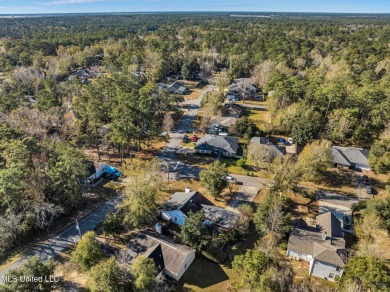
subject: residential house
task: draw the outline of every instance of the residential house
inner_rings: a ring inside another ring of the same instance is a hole
[[[188,217],[190,212],[197,212],[203,210],[207,222],[211,225],[215,225],[225,230],[230,230],[236,227],[239,221],[240,215],[231,211],[215,206],[206,198],[198,192],[196,191],[191,192],[187,187],[185,192],[175,192],[170,199],[164,204],[163,209],[164,209],[161,213],[162,218],[165,220],[183,227],[185,221]]]
[[[223,112],[223,116],[225,117],[229,117],[236,118],[236,119],[240,118],[243,112],[243,108],[239,105],[235,104],[225,104],[224,107]]]
[[[163,207],[164,211],[161,212],[162,218],[166,220],[181,226],[183,225],[185,220],[187,219],[190,212],[196,212],[202,210],[202,205],[213,205],[210,201],[198,192],[193,190],[192,193],[188,187],[185,192],[178,192],[174,193],[170,199],[166,201]]]
[[[342,231],[345,232],[353,233],[352,206],[358,203],[359,199],[352,197],[340,195],[335,193],[325,192],[321,192],[318,202],[319,207],[318,212],[319,215],[326,213],[330,211],[338,218],[341,223],[342,227]],[[345,225],[345,221],[346,219],[349,224]]]
[[[222,136],[217,136],[206,134],[204,137],[198,140],[195,146],[196,153],[214,155],[221,155],[227,157],[238,157],[237,155],[239,139],[238,137]]]
[[[370,171],[370,167],[368,163],[368,159],[369,151],[368,149],[360,148],[347,147],[337,146],[332,146],[332,159],[335,166],[347,167],[351,169],[364,170]]]
[[[188,90],[188,88],[181,83],[177,81],[173,83],[166,88],[167,91],[174,94],[185,94]]]
[[[206,220],[225,230],[231,230],[237,227],[240,217],[241,216],[237,213],[227,210],[223,208],[212,205],[202,205],[202,209],[204,212]]]
[[[157,269],[161,275],[163,274],[179,282],[179,280],[194,260],[195,258],[195,250],[177,242],[174,240],[163,235],[149,231],[140,232],[135,239],[131,241],[128,246],[130,255],[135,258],[139,255],[143,255],[154,260]]]
[[[72,79],[77,78],[83,83],[84,83],[89,79],[98,77],[99,73],[99,71],[97,67],[90,67],[92,68],[79,69],[69,74],[68,80],[74,80]]]
[[[284,158],[284,157],[287,153],[286,148],[285,146],[281,146],[275,145],[271,142],[270,143],[269,138],[265,137],[252,137],[250,143],[251,145],[256,144],[258,144],[265,145],[269,151],[270,154],[273,160],[277,158]]]
[[[218,124],[222,126],[222,127],[229,128],[230,126],[235,124],[238,119],[239,118],[234,117],[218,116],[217,117],[213,117],[210,119],[210,123],[213,124]]]
[[[249,78],[238,78],[240,79],[235,79],[233,83],[232,84],[228,86],[228,95],[233,95],[237,97],[252,97],[255,93],[257,89],[253,84],[252,80]]]
[[[287,254],[291,258],[304,260],[309,262],[309,275],[313,275],[327,280],[334,281],[336,277],[341,277],[343,273],[343,269],[346,262],[346,252],[342,229],[340,220],[330,211],[317,216],[316,219],[316,227],[309,227],[303,220],[299,220],[299,226],[293,228],[289,236]]]

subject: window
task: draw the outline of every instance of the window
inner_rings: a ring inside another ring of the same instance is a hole
[[[334,278],[334,274],[332,273],[330,273],[329,276],[330,279],[333,279]]]
[[[336,267],[336,271],[339,272],[340,272],[340,267]]]

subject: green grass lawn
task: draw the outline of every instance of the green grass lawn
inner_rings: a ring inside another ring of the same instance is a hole
[[[248,115],[249,119],[250,119],[257,125],[259,129],[263,131],[270,130],[271,126],[271,124],[270,115],[268,111],[252,110],[250,110]]]
[[[247,160],[247,166],[243,167],[239,166],[237,166],[237,161],[236,159],[226,158],[220,158],[221,162],[225,163],[228,169],[228,173],[240,175],[251,175],[264,178],[268,178],[269,177],[269,173],[264,169],[259,169],[261,170],[254,169],[252,162],[249,160]]]

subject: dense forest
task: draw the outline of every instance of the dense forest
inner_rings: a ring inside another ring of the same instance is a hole
[[[386,17],[344,18],[333,16],[312,16],[306,17],[283,15],[276,17],[239,17],[226,14],[137,14],[133,15],[91,15],[0,19],[0,204],[0,250],[14,245],[36,230],[46,228],[61,214],[77,207],[82,199],[82,180],[88,174],[82,147],[99,147],[103,144],[122,153],[139,150],[164,132],[164,118],[177,110],[176,104],[182,98],[160,90],[155,84],[170,75],[197,76],[209,82],[214,82],[214,72],[226,71],[229,79],[248,77],[264,92],[274,92],[268,101],[272,117],[272,132],[294,134],[298,143],[303,145],[316,138],[325,138],[336,143],[369,147],[374,144],[377,158],[381,156],[390,144],[379,139],[390,124],[390,25]],[[79,68],[86,68],[98,66],[100,74],[93,82],[81,83],[78,79],[68,80],[69,74]]]

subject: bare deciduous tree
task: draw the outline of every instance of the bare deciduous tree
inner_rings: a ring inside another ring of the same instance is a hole
[[[172,130],[174,126],[174,121],[171,114],[167,113],[166,113],[164,117],[163,124],[163,130],[166,132],[168,132]]]
[[[252,79],[255,84],[262,88],[267,84],[274,69],[275,69],[276,65],[275,63],[269,60],[267,60],[262,63],[256,66],[255,67],[252,73]]]
[[[272,161],[272,156],[269,150],[266,145],[256,143],[250,144],[249,151],[250,156],[253,161],[256,168],[260,168],[263,163],[268,163]]]
[[[245,232],[248,230],[249,226],[250,223],[253,218],[253,214],[254,212],[253,208],[248,204],[243,204],[238,207],[239,214],[240,212],[240,217],[238,225],[239,229],[243,232]]]
[[[266,214],[265,223],[267,224],[263,225],[267,228],[267,233],[275,234],[276,237],[279,237],[284,226],[284,216],[282,208],[279,204],[273,204],[269,210],[267,216]]]

